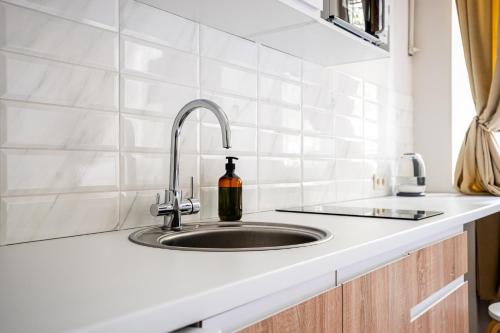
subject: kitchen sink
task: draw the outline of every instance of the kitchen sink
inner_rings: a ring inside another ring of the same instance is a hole
[[[303,226],[287,224],[259,222],[202,222],[200,223],[184,223],[182,231],[167,231],[158,226],[139,230],[131,234],[129,238],[132,242],[142,245],[166,249],[195,251],[256,251],[285,249],[315,245],[330,240],[333,236],[329,231]]]

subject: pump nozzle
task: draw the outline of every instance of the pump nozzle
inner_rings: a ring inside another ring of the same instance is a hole
[[[238,158],[237,157],[227,156],[226,159],[227,159],[226,168],[227,171],[234,171],[235,167],[235,163],[234,165],[233,160],[238,160]]]

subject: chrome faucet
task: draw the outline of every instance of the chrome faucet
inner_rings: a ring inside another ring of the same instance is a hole
[[[175,119],[172,128],[171,137],[169,189],[165,191],[165,199],[164,203],[160,203],[160,195],[157,193],[156,203],[151,205],[150,211],[153,216],[164,216],[164,223],[163,228],[169,230],[182,230],[181,216],[186,215],[195,214],[199,212],[201,206],[199,200],[194,199],[194,193],[193,178],[191,178],[191,197],[187,199],[182,199],[179,182],[179,161],[180,157],[179,146],[179,139],[184,121],[195,110],[202,108],[209,110],[216,116],[220,125],[222,134],[222,146],[227,149],[231,147],[231,133],[228,118],[222,109],[214,102],[204,99],[197,99],[188,103],[180,110]]]

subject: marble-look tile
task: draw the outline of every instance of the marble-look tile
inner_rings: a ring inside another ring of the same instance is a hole
[[[120,174],[121,180],[121,188],[125,190],[136,189],[141,189],[164,188],[168,186],[169,182],[168,176],[169,172],[170,154],[148,153],[121,153],[121,170]],[[180,156],[180,165],[182,166],[180,174],[180,183],[182,187],[188,187],[192,176],[198,179],[199,169],[199,161],[197,155],[189,155],[185,154]]]
[[[198,53],[198,24],[165,11],[141,3],[134,0],[120,0],[120,29],[121,33],[185,51],[194,53]]]
[[[0,2],[0,16],[4,18],[0,23],[3,36],[0,40],[0,48],[5,50],[70,62],[114,70],[118,70],[118,33],[63,19],[36,11],[6,4]]]
[[[349,96],[342,94],[335,94],[333,98],[334,102],[334,110],[336,114],[343,115],[358,117],[363,117],[363,101],[361,98]]]
[[[358,179],[367,178],[365,172],[365,164],[363,160],[348,160],[338,159],[336,162],[336,180],[354,180]]]
[[[228,150],[222,147],[222,137],[220,127],[218,124],[203,123],[201,126],[201,150],[202,154],[234,155],[235,154],[256,155],[257,151],[257,129],[248,127],[231,126],[231,150]]]
[[[227,161],[224,155],[201,155],[200,164],[200,182],[202,187],[217,186],[219,178],[225,173],[225,165]],[[239,160],[235,161],[236,167],[235,172],[242,180],[244,185],[251,185],[257,183],[257,158],[254,156],[238,156]]]
[[[258,199],[259,205],[258,204],[259,211],[265,211],[272,210],[280,208],[300,206],[301,204],[301,184],[279,184],[275,185],[259,185]]]
[[[203,25],[200,25],[200,52],[201,56],[210,58],[255,70],[257,69],[258,53],[258,48],[256,43]]]
[[[112,152],[97,152],[83,151],[29,150],[2,149],[0,155],[1,195],[12,195],[92,191],[105,191],[116,190],[118,185],[118,153]]]
[[[301,79],[301,60],[298,58],[276,50],[265,46],[260,45],[259,52],[259,68],[260,72],[274,75],[282,77],[286,79],[295,80],[297,81]]]
[[[118,27],[118,0],[73,0],[69,1],[65,0],[4,0],[7,2],[15,4],[47,13],[92,25],[112,30],[117,31]]]
[[[198,97],[198,92],[197,88],[188,87],[164,82],[136,77],[128,75],[122,75],[121,82],[121,92],[120,96],[121,102],[121,112],[149,115],[164,117],[174,118],[179,110],[188,102]]]
[[[39,104],[9,101],[0,101],[0,121],[1,125],[0,138],[1,147],[20,148],[40,148],[118,150],[118,114],[114,112],[106,112],[75,108],[52,106]]]
[[[331,75],[331,79],[332,91],[335,93],[341,93],[346,95],[351,96],[363,97],[363,82],[361,79],[333,70],[332,69]]]
[[[200,213],[202,219],[213,218],[218,217],[218,187],[202,187],[201,190],[200,201],[201,199],[201,209]],[[242,208],[244,214],[250,213],[258,211],[257,190],[257,186],[252,185],[250,186],[243,186],[242,197]]]
[[[141,75],[151,78],[194,87],[198,87],[198,57],[190,53],[133,38],[123,36],[121,39],[121,67],[123,73]]]
[[[308,182],[312,181],[316,181],[335,180],[335,165],[336,161],[335,159],[323,158],[316,159],[304,158],[302,164],[303,162],[303,180]]]
[[[335,135],[339,137],[350,138],[363,138],[363,123],[362,119],[353,117],[340,116],[336,116],[335,119],[335,132],[334,130]]]
[[[170,152],[170,139],[173,121],[169,119],[149,117],[134,115],[121,115],[121,145],[122,151],[153,152]],[[198,153],[199,149],[198,150],[199,131],[197,122],[188,121],[183,124],[182,133],[179,140],[180,144],[180,149],[182,153]]]
[[[70,194],[1,198],[0,232],[4,234],[0,235],[0,245],[79,235],[113,230],[117,226],[119,213],[118,209],[118,192],[106,192],[102,193]]]
[[[302,82],[308,84],[313,84],[330,88],[329,82],[330,84],[330,73],[328,69],[320,65],[304,61],[303,60],[302,65]]]
[[[334,157],[335,151],[335,138],[325,137],[303,136],[303,154],[309,156],[315,156]]]
[[[272,129],[281,130],[300,131],[301,127],[301,114],[300,109],[296,108],[283,107],[283,106],[261,102],[259,105],[259,122],[260,128]]]
[[[298,158],[286,158],[264,157],[259,157],[259,184],[271,184],[293,182],[300,182],[301,178],[301,160]]]
[[[319,135],[325,135],[332,136],[337,134],[334,131],[334,124],[335,114],[330,110],[328,111],[315,109],[313,108],[303,107],[303,128],[304,134]]]
[[[268,130],[259,130],[259,153],[266,155],[299,155],[301,152],[301,139],[300,135],[290,134],[286,134],[274,131]]]
[[[259,81],[259,88],[260,98],[265,101],[275,102],[293,107],[299,107],[301,102],[301,89],[300,85],[287,81],[282,80],[267,76],[261,75]]]
[[[110,110],[118,110],[118,77],[117,73],[96,69],[35,58],[8,52],[0,52],[0,97],[22,101],[49,103],[87,108],[92,108]]]
[[[200,94],[202,98],[211,100],[216,103],[223,109],[232,125],[253,126],[257,126],[257,102],[252,99],[228,96],[208,91],[204,91]],[[215,116],[210,112],[200,112],[200,120],[203,122],[216,123],[218,122]]]
[[[303,183],[303,205],[314,205],[318,204],[331,203],[336,201],[336,182],[329,181],[327,182],[321,182]]]
[[[332,110],[334,105],[334,100],[331,93],[327,87],[323,86],[312,85],[302,84],[302,102],[303,106],[308,107],[312,107],[321,109],[326,110]]]
[[[200,79],[202,88],[221,93],[228,93],[250,98],[257,98],[257,75],[254,71],[246,70],[209,59],[205,58],[201,58],[201,70]]]
[[[360,159],[364,157],[366,152],[365,148],[364,141],[360,139],[356,139],[336,138],[335,143],[335,152],[337,158],[352,159]]]

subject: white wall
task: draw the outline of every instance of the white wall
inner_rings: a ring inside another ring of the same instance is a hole
[[[185,191],[191,174],[196,178],[196,194],[201,198],[202,212],[189,220],[217,216],[216,182],[224,171],[224,154],[241,156],[236,169],[244,181],[244,209],[246,213],[296,205],[347,200],[387,194],[388,190],[372,191],[371,174],[392,176],[396,155],[411,147],[412,115],[410,89],[399,90],[400,83],[390,78],[384,83],[322,67],[128,0],[76,0],[66,3],[43,0],[0,1],[1,29],[5,36],[0,42],[0,112],[2,122],[0,148],[0,244],[6,244],[142,226],[162,221],[149,215],[148,208],[157,193],[168,185],[169,141],[172,119],[183,104],[197,97],[210,98],[225,108],[232,126],[233,150],[222,151],[219,130],[212,117],[203,111],[186,123],[182,137],[181,178]]]

